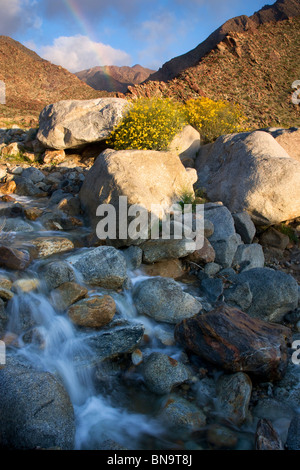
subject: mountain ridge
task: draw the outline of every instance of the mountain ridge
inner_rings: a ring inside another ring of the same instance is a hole
[[[128,86],[141,83],[147,79],[154,71],[137,64],[131,67],[129,66],[98,66],[74,73],[75,75],[88,85],[97,90],[101,90],[109,92],[115,92],[126,93]]]
[[[238,16],[227,21],[213,32],[207,39],[190,51],[174,58],[167,62],[155,73],[149,76],[148,81],[168,81],[180,74],[184,70],[195,65],[208,53],[217,46],[217,44],[223,41],[228,33],[254,30],[261,24],[280,21],[300,15],[300,0],[278,0],[272,5],[266,5],[260,10],[249,17],[245,15]]]
[[[34,125],[38,122],[38,117],[41,110],[49,103],[65,99],[92,99],[104,96],[109,96],[109,93],[94,90],[83,82],[72,73],[60,66],[55,65],[46,60],[41,58],[40,56],[17,41],[7,36],[0,36],[0,79],[5,83],[6,89],[6,104],[0,105],[0,113],[2,125],[6,122],[11,123],[26,123]]]

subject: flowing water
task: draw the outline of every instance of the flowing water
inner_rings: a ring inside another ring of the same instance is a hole
[[[8,333],[17,338],[10,347],[10,353],[23,356],[34,365],[59,376],[62,380],[73,404],[76,420],[75,449],[99,449],[104,441],[111,440],[128,449],[148,449],[200,448],[189,435],[182,441],[171,432],[155,417],[165,398],[150,394],[143,385],[142,378],[135,367],[127,363],[125,369],[117,362],[109,364],[112,369],[108,375],[108,381],[100,391],[91,367],[79,367],[82,361],[86,363],[92,358],[93,353],[86,340],[89,333],[74,326],[67,315],[56,310],[45,284],[41,280],[39,287],[31,292],[18,292],[8,303],[9,318]],[[154,351],[164,352],[174,359],[181,358],[182,350],[175,345],[165,346],[159,339],[162,327],[152,319],[138,315],[132,300],[132,288],[118,293],[108,292],[103,289],[90,288],[89,292],[90,296],[105,292],[113,296],[117,306],[117,317],[133,323],[143,323],[147,340],[142,347],[144,356]],[[0,275],[13,279],[22,278],[34,279],[39,278],[39,269],[45,262],[66,259],[70,254],[60,254],[44,260],[35,260],[26,272],[21,273],[0,271]],[[31,223],[35,232],[11,234],[12,244],[19,247],[28,244],[32,238],[39,236],[59,236],[58,232],[47,232],[38,222]],[[141,271],[129,272],[132,287],[147,277]],[[59,232],[62,236],[78,239],[86,232],[86,228],[82,228],[67,233]],[[32,200],[20,197],[22,205],[32,206]],[[78,248],[75,254],[83,252],[86,248]],[[244,436],[245,448],[250,446]],[[125,372],[120,380],[120,370]],[[83,279],[78,278],[81,284]]]

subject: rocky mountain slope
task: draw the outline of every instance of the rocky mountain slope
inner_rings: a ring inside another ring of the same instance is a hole
[[[172,79],[184,70],[197,64],[204,56],[210,52],[221,42],[225,39],[226,35],[230,32],[240,33],[246,31],[252,32],[262,24],[269,22],[273,23],[300,15],[300,4],[299,0],[277,0],[275,4],[265,6],[260,10],[249,17],[245,15],[233,18],[229,20],[211,34],[207,39],[192,50],[167,62],[155,73],[150,76],[148,80],[157,81],[166,81]]]
[[[6,86],[6,105],[0,105],[0,124],[3,125],[14,122],[25,125],[35,124],[40,112],[47,104],[66,99],[91,99],[103,96],[107,96],[108,92],[99,92],[91,88],[65,69],[59,66],[54,65],[38,56],[37,54],[11,38],[4,36],[0,36],[0,80],[4,81]]]
[[[300,14],[298,17],[262,24],[253,29],[241,32],[234,31],[227,33],[226,37],[220,42],[195,65],[186,69],[175,78],[167,82],[159,81],[150,81],[134,87],[129,87],[130,94],[136,96],[171,96],[182,101],[201,96],[206,96],[215,100],[223,99],[239,103],[249,120],[250,126],[257,127],[273,126],[278,127],[300,126],[300,107],[291,103],[292,90],[291,86],[294,81],[300,79],[300,64],[298,59],[300,38]],[[291,1],[292,6],[300,3]]]
[[[75,75],[84,82],[96,90],[102,90],[110,92],[120,92],[125,93],[129,85],[139,84],[147,79],[154,71],[143,67],[137,64],[132,67],[126,66],[119,67],[117,66],[100,66],[77,72]]]

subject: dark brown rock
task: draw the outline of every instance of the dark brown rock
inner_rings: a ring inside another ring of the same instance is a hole
[[[264,419],[260,419],[257,426],[255,437],[255,450],[284,450],[283,444],[277,433],[273,427],[271,421]]]
[[[184,320],[175,327],[175,339],[186,348],[211,363],[228,371],[235,372],[241,371],[250,373],[263,380],[280,380],[285,373],[288,361],[287,344],[291,342],[291,331],[286,327],[256,319],[237,309],[223,305],[208,313]]]
[[[64,310],[66,309],[76,302],[86,297],[88,290],[84,287],[74,282],[65,282],[54,290],[52,294],[53,294],[54,303],[59,310]]]
[[[189,254],[186,259],[191,262],[193,263],[200,264],[205,264],[210,263],[215,261],[215,251],[211,244],[210,243],[207,238],[204,237],[204,243],[202,248],[193,252],[193,253]]]
[[[9,269],[18,270],[22,270],[26,269],[29,265],[31,261],[30,256],[28,252],[24,250],[19,250],[11,248],[4,246],[0,246],[0,266]]]

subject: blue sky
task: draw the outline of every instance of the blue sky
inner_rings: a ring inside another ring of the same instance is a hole
[[[244,14],[249,16],[266,4],[264,0],[134,0],[0,0],[0,34],[12,37],[36,52],[42,57],[73,72],[99,65],[133,65],[138,63],[146,67],[157,69],[165,62],[194,48],[218,27],[230,18]],[[271,0],[269,4],[276,2]]]

